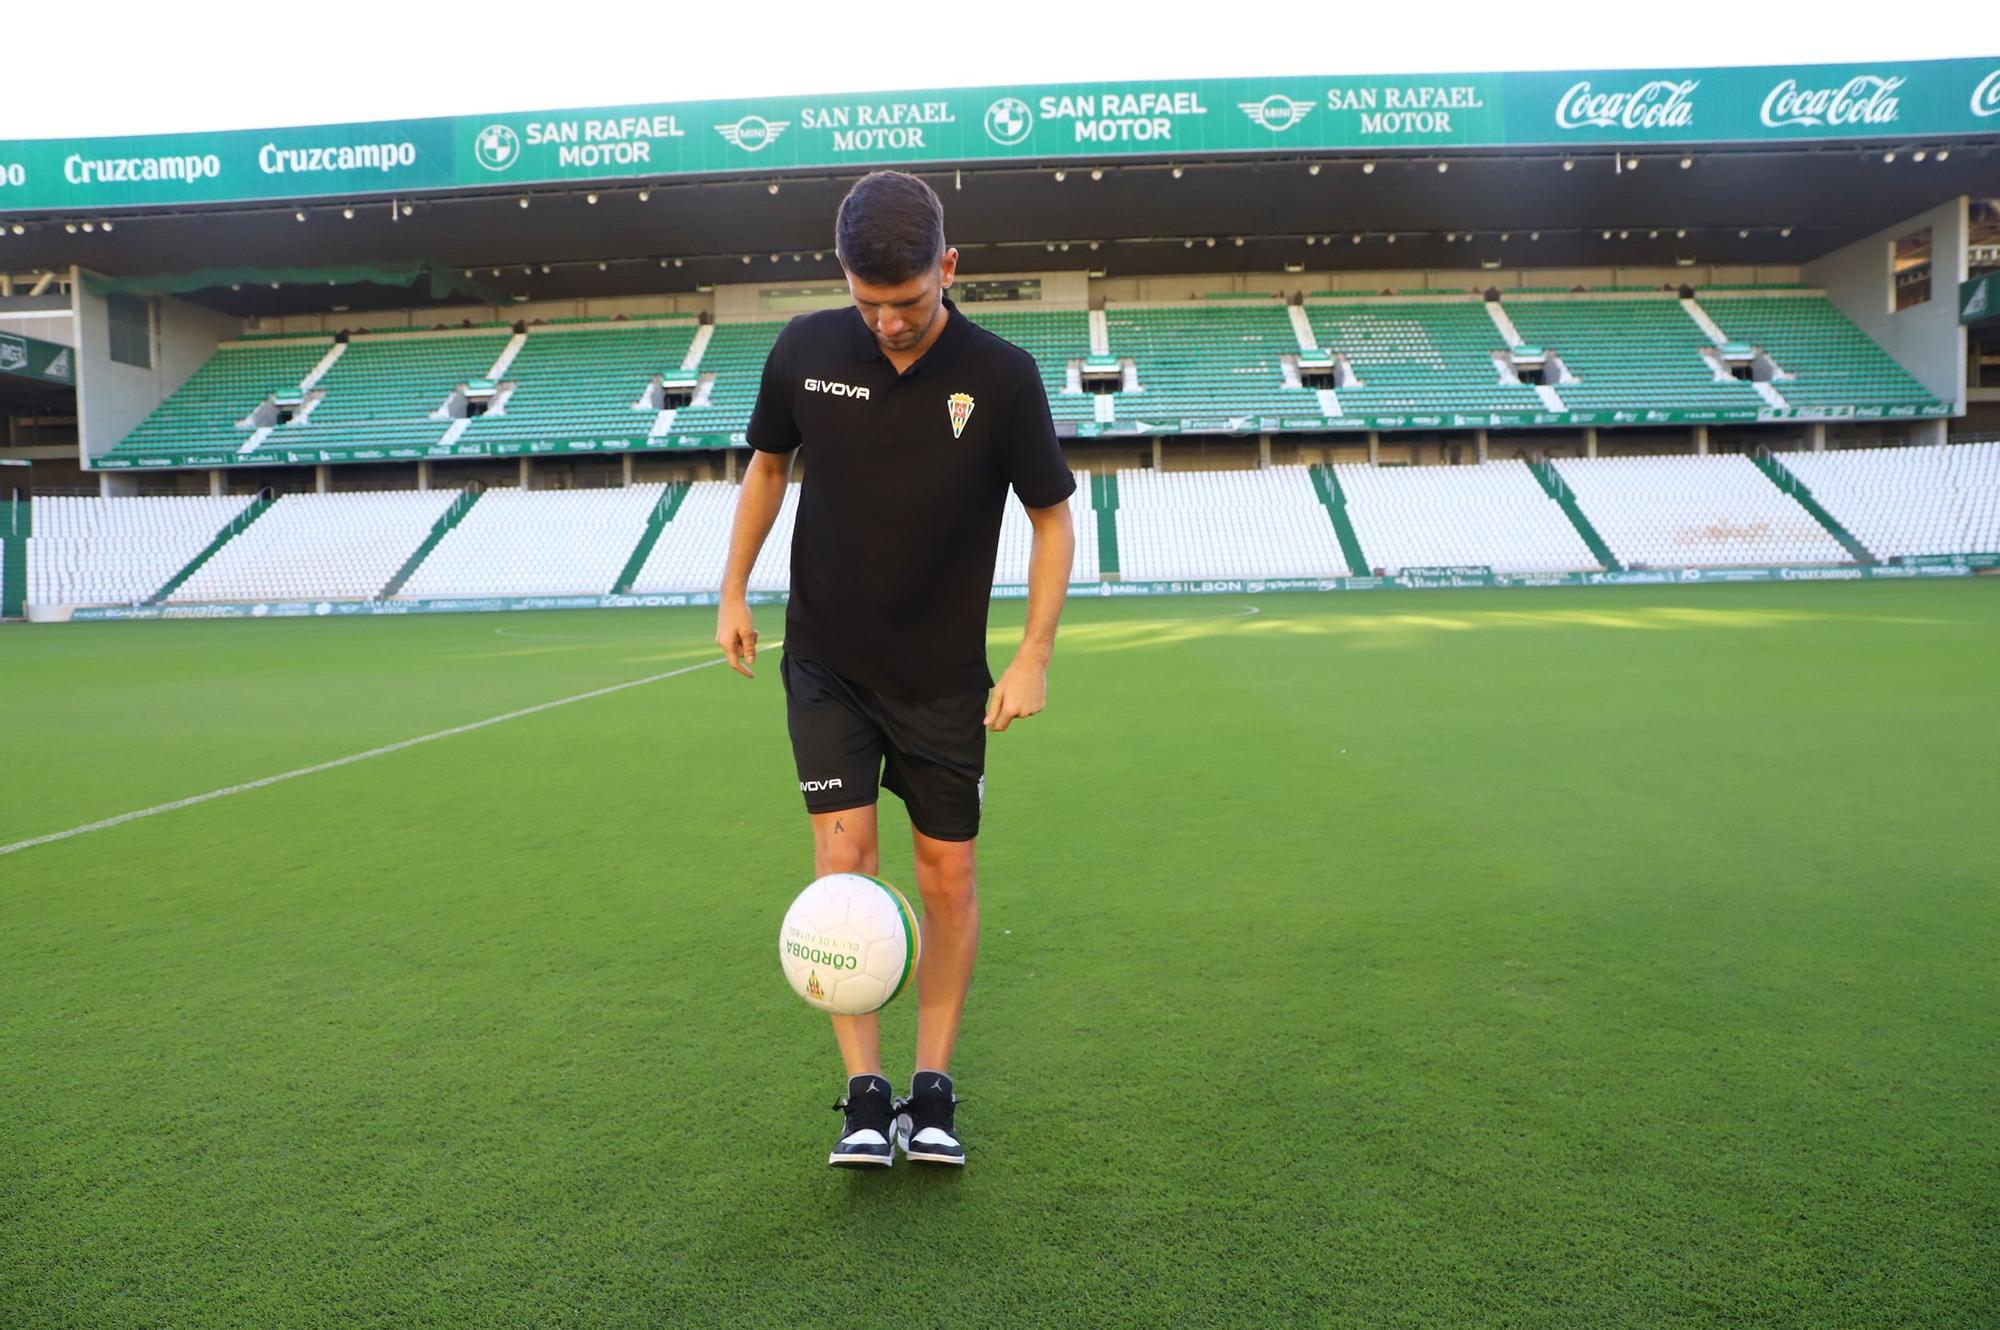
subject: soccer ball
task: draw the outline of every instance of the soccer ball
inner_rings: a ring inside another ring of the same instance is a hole
[[[855,873],[834,873],[815,880],[800,893],[785,915],[779,939],[781,965],[794,991],[814,1007],[836,1014],[855,1015],[876,1011],[899,994],[915,971],[919,952],[919,928],[908,901],[894,887],[874,877]]]

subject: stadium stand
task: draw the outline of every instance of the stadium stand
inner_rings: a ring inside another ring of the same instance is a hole
[[[33,532],[28,538],[28,603],[35,605],[131,605],[148,600],[214,540],[226,525],[253,502],[248,497],[167,497],[91,498],[54,496],[34,499]]]
[[[451,422],[433,417],[454,389],[485,377],[511,339],[503,333],[466,335],[416,334],[354,339],[315,387],[325,395],[308,414],[276,428],[259,450],[306,449],[341,451],[427,448],[441,441]]]
[[[1831,412],[1928,407],[1934,398],[1823,295],[1794,287],[1718,287],[1693,306],[1717,326],[1706,330],[1672,292],[1617,287],[1593,295],[1514,289],[1500,309],[1524,343],[1557,354],[1573,380],[1540,394],[1533,385],[1508,383],[1493,358],[1508,342],[1478,295],[1314,297],[1301,310],[1319,351],[1343,358],[1353,378],[1330,395],[1300,385],[1285,361],[1302,350],[1291,308],[1263,297],[1171,305],[1109,305],[1103,313],[1110,355],[1133,364],[1138,388],[1110,395],[1110,415],[1099,421],[1100,395],[1084,390],[1074,367],[1091,358],[1090,318],[1085,311],[973,305],[965,315],[1037,356],[1053,416],[1064,427],[1128,424],[1177,431],[1256,429],[1263,421],[1320,422],[1325,416],[1619,410],[1756,411],[1785,407]],[[641,402],[656,376],[678,375],[701,330],[688,315],[611,322],[561,318],[529,330],[502,378],[512,387],[496,409],[457,424],[439,414],[453,389],[485,378],[510,343],[507,329],[357,335],[331,364],[301,416],[258,435],[245,422],[272,393],[293,393],[333,344],[322,336],[230,342],[112,451],[117,460],[250,461],[298,450],[325,451],[331,460],[415,457],[446,441],[532,449],[585,440],[642,440],[658,425],[681,446],[718,446],[743,435],[771,344],[784,324],[774,320],[716,324],[692,374],[703,380],[695,400],[664,419]],[[1766,352],[1783,375],[1767,388],[1724,376],[1704,356],[1715,332]]]
[[[1324,303],[1308,302],[1304,309],[1321,350],[1346,357],[1360,384],[1336,390],[1340,406],[1347,415],[1416,411],[1536,411],[1544,408],[1532,386],[1502,383],[1492,355],[1507,344],[1480,302],[1472,300],[1441,301],[1350,300]]]
[[[1728,378],[1720,380],[1700,352],[1714,345],[1677,299],[1669,296],[1649,299],[1534,299],[1505,302],[1505,310],[1525,341],[1558,355],[1577,381],[1560,383],[1556,391],[1569,409],[1691,409],[1714,408],[1756,411],[1766,404],[1750,383]]]
[[[488,490],[442,538],[402,586],[400,594],[407,598],[440,598],[503,595],[607,594],[641,536],[648,517],[667,490],[662,484],[637,484],[610,489],[537,492],[508,489]]]
[[[167,598],[170,603],[252,601],[283,599],[364,599],[376,596],[423,541],[451,504],[462,498],[462,490],[442,490],[290,495],[277,499],[268,512],[225,545]]]
[[[1774,385],[1794,408],[1813,408],[1922,406],[1936,399],[1824,295],[1704,297],[1697,303],[1731,339],[1759,347],[1787,374]]]
[[[1346,575],[1350,571],[1341,553],[1335,530],[1304,466],[1279,466],[1257,471],[1169,472],[1137,470],[1119,472],[1116,522],[1121,574],[1125,579],[1160,580],[1200,578],[1315,577]]]
[[[497,414],[489,412],[471,420],[461,438],[468,442],[549,442],[647,437],[657,412],[636,408],[656,377],[677,375],[698,327],[692,317],[671,321],[638,321],[626,324],[531,330],[502,378],[516,385]]]
[[[1029,352],[1038,361],[1052,416],[1058,423],[1087,421],[1094,419],[1094,395],[1083,391],[1067,392],[1069,364],[1089,358],[1090,337],[1087,314],[1083,311],[1029,310],[998,306],[971,305],[960,307],[971,321]]]
[[[1033,530],[1025,509],[1016,497],[1010,495],[1005,505],[994,577],[995,585],[1019,585],[1027,582]],[[1070,574],[1071,582],[1099,580],[1099,551],[1091,499],[1091,479],[1088,472],[1075,470],[1077,488],[1069,500],[1076,547]]]
[[[218,463],[230,461],[251,437],[252,430],[239,424],[271,395],[296,392],[302,381],[334,345],[330,336],[305,339],[266,340],[253,345],[225,344],[186,381],[117,444],[114,454],[137,461],[156,456],[212,457]]]
[[[667,523],[632,584],[633,594],[652,594],[685,591],[714,591],[720,587],[739,488],[721,480],[692,483],[672,520]],[[751,590],[774,591],[789,588],[791,540],[800,486],[788,484],[781,507],[752,570],[748,585]]]
[[[1522,573],[1601,569],[1600,565],[1558,504],[1539,486],[1526,465],[1516,460],[1453,467],[1379,467],[1356,464],[1335,465],[1358,541],[1374,567],[1393,574],[1407,567],[1487,565],[1497,572]]]
[[[1299,352],[1298,339],[1283,305],[1267,304],[1194,306],[1108,306],[1105,314],[1111,355],[1134,361],[1139,389],[1114,395],[1117,420],[1154,422],[1217,421],[1246,416],[1321,419],[1322,413],[1316,392],[1286,385],[1281,357]]]
[[[1642,457],[1555,460],[1553,465],[1575,494],[1580,507],[1616,557],[1628,566],[1677,567],[1844,562],[1852,557],[1815,518],[1768,479],[1746,456],[1656,456]]]
[[[706,403],[677,411],[672,428],[674,436],[730,436],[744,433],[760,383],[764,363],[784,323],[780,321],[717,324],[696,370],[704,379],[713,374]]]
[[[2000,441],[1915,448],[1871,448],[1819,453],[1787,453],[1778,459],[1844,527],[1880,559],[1967,553],[2000,553]]]

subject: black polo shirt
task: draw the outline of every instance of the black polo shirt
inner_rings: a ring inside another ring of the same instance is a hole
[[[993,684],[986,653],[987,616],[1003,513],[1010,485],[1027,507],[1047,507],[1067,500],[1077,485],[1061,453],[1036,361],[1028,353],[970,322],[947,296],[945,329],[921,359],[899,375],[853,305],[794,317],[782,331],[767,360],[747,433],[750,446],[767,453],[809,449],[795,525],[784,647],[893,698],[934,699],[985,690]]]

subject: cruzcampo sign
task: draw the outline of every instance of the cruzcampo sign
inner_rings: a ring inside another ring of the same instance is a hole
[[[2000,55],[1950,60],[1746,68],[1252,78],[1068,84],[747,99],[173,135],[0,142],[0,214],[476,189],[570,182],[882,165],[913,166],[1072,159],[1099,162],[1127,155],[1204,155],[1617,144],[1794,143],[1860,138],[1943,138],[2000,133]]]
[[[0,375],[9,375],[73,387],[75,382],[74,358],[71,347],[0,331]]]

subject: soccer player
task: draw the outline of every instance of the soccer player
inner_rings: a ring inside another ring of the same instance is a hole
[[[922,180],[887,170],[858,180],[838,207],[835,245],[854,303],[793,318],[768,356],[747,433],[754,452],[741,485],[721,592],[716,640],[734,670],[753,678],[758,636],[746,598],[748,576],[786,494],[789,454],[802,447],[806,460],[791,551],[791,587],[780,666],[795,764],[813,834],[815,873],[878,872],[877,780],[903,800],[913,827],[915,879],[923,904],[915,1061],[909,1097],[895,1101],[882,1070],[878,1016],[833,1016],[834,1033],[848,1076],[843,1128],[828,1161],[838,1167],[890,1166],[898,1146],[912,1162],[963,1165],[950,1067],[979,941],[974,849],[983,802],[985,737],[1045,708],[1047,672],[1075,549],[1068,501],[1077,484],[1060,451],[1038,367],[1031,355],[970,322],[948,296],[958,252],[944,244],[942,204]],[[1024,640],[995,684],[986,657],[987,615],[1001,521],[1011,485],[1034,525]]]

